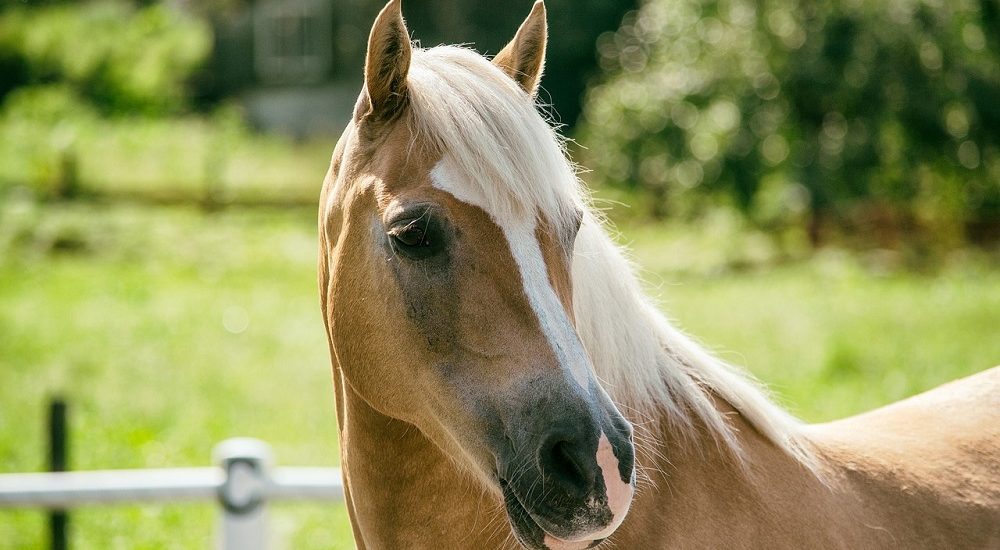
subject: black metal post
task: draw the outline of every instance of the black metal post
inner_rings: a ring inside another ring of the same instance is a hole
[[[65,401],[59,398],[50,400],[48,420],[48,434],[49,470],[55,472],[68,470],[67,407]],[[50,549],[55,550],[67,550],[68,546],[67,534],[69,518],[66,510],[51,510],[49,514],[50,538]]]

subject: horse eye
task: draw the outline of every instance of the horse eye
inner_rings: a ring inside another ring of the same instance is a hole
[[[448,239],[447,220],[427,207],[422,207],[418,212],[411,209],[408,215],[403,215],[390,222],[386,232],[391,249],[397,256],[412,260],[423,260],[441,256],[447,249]]]
[[[430,244],[426,237],[424,228],[414,222],[412,222],[402,227],[393,229],[389,231],[389,235],[393,238],[396,243],[403,246],[412,248],[429,246]]]

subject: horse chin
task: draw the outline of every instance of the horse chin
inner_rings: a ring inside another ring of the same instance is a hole
[[[601,543],[604,539],[590,540],[567,541],[554,536],[548,533],[534,520],[506,481],[500,479],[500,485],[503,492],[505,506],[514,535],[522,546],[531,550],[582,550],[594,547]]]

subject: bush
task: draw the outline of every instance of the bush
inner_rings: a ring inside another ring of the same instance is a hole
[[[75,3],[38,8],[14,7],[0,14],[0,70],[0,94],[23,85],[61,82],[73,87],[84,98],[106,112],[156,114],[178,110],[185,105],[185,82],[208,54],[211,43],[210,30],[206,24],[159,3],[138,9],[121,0],[113,1]]]
[[[883,240],[907,239],[918,233],[949,242],[963,240],[967,228],[1000,224],[1000,33],[1000,6],[992,0],[923,0],[799,2],[790,0],[652,0],[628,17],[618,31],[601,37],[598,46],[607,81],[589,90],[579,140],[590,148],[583,153],[597,183],[635,190],[645,197],[654,216],[693,217],[720,203],[733,206],[762,227],[806,227],[815,244],[827,229],[877,230]]]

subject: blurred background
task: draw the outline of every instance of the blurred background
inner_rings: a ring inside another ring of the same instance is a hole
[[[381,0],[0,1],[0,473],[45,469],[45,411],[48,398],[61,395],[69,402],[72,469],[207,466],[214,443],[237,434],[261,438],[273,444],[279,464],[334,466],[338,460],[329,363],[315,285],[315,203],[329,157],[360,88],[366,36]],[[728,360],[745,365],[773,388],[780,401],[807,421],[823,421],[868,409],[1000,363],[1000,3],[996,0],[549,0],[550,46],[541,100],[572,143],[573,158],[591,171],[582,175],[641,267],[650,290],[678,323]],[[73,548],[197,548],[211,545],[215,505],[186,504],[174,506],[87,508],[72,512]],[[404,1],[410,31],[423,46],[462,42],[491,55],[505,44],[530,8],[530,2]],[[277,548],[353,548],[342,506],[277,505],[272,525]],[[44,513],[0,511],[0,548],[41,548],[47,544]]]

